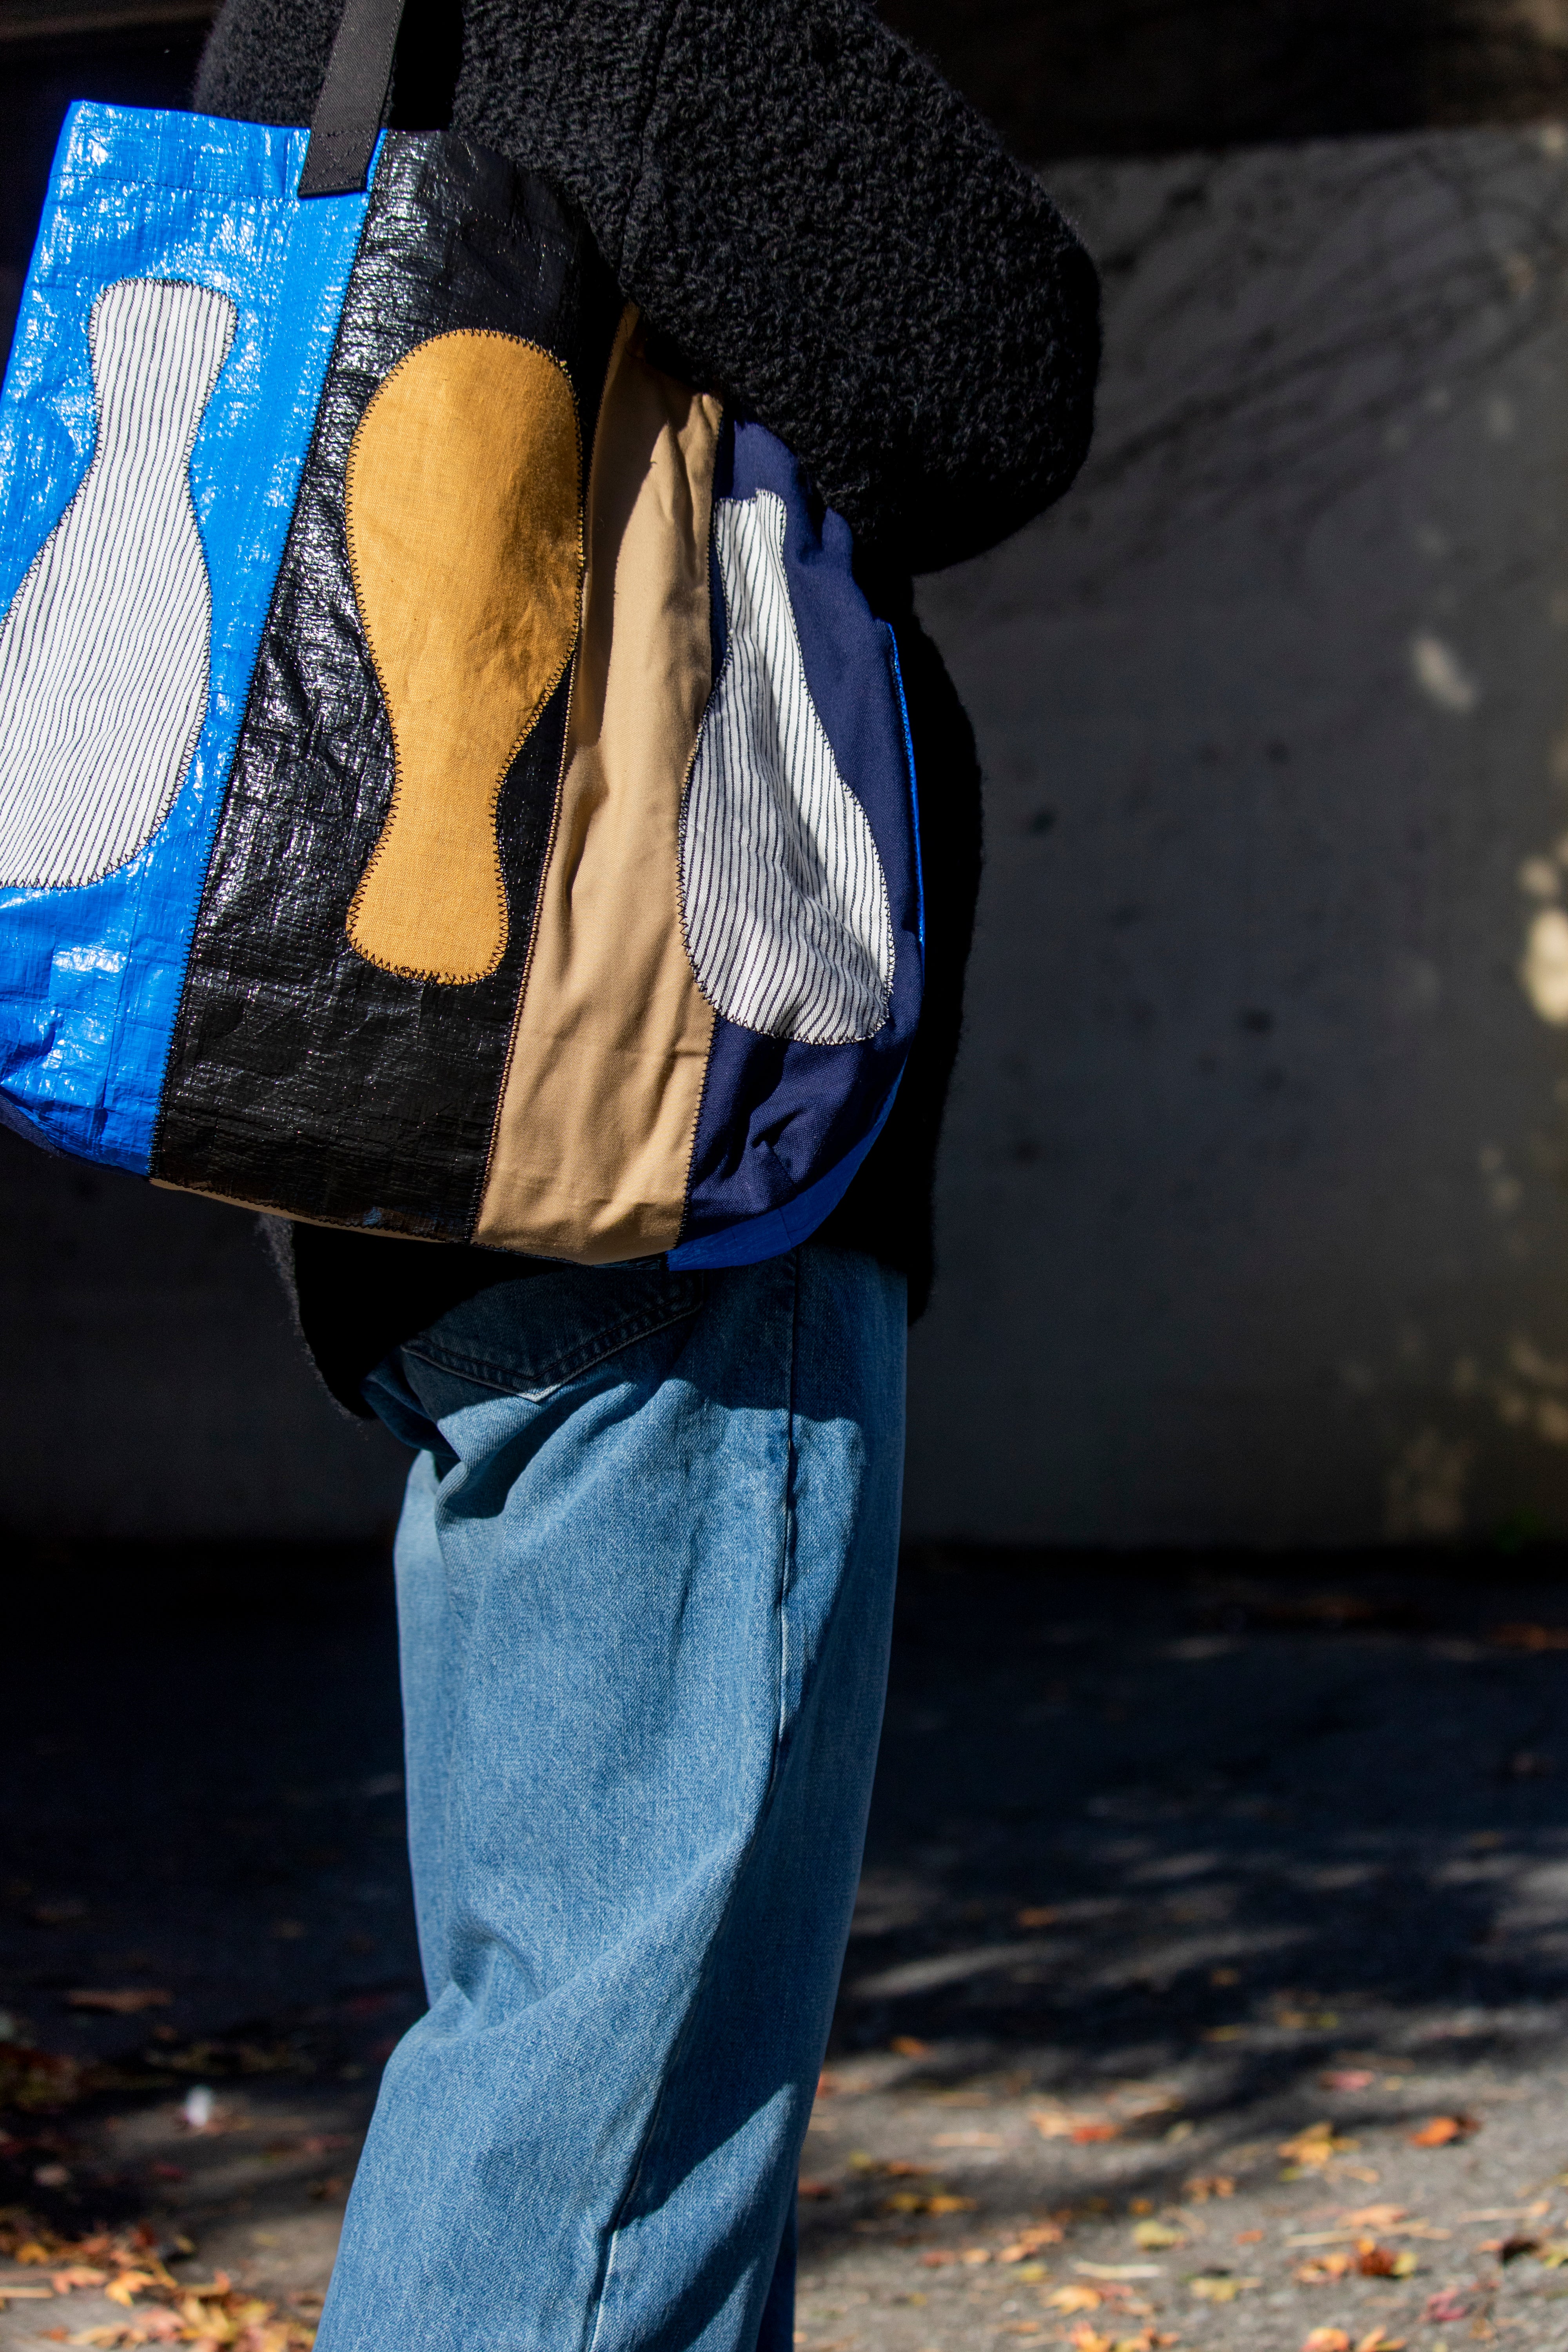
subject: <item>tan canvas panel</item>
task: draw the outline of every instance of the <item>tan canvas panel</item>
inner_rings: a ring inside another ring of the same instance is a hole
[[[541,889],[532,956],[521,999],[474,1240],[591,1264],[662,1252],[677,1243],[714,1018],[693,980],[679,922],[679,826],[680,799],[711,683],[708,550],[721,406],[648,364],[630,310],[622,321],[604,394],[591,470],[583,621],[555,832]]]

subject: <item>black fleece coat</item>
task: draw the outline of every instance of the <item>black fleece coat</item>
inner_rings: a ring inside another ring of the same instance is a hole
[[[912,1313],[923,1307],[931,1276],[931,1189],[941,1111],[956,1048],[980,862],[979,778],[972,730],[936,652],[913,618],[910,575],[980,552],[1065,490],[1088,448],[1098,351],[1098,286],[1091,264],[1038,184],[936,72],[882,26],[861,0],[411,0],[400,45],[391,120],[407,128],[447,126],[545,174],[579,209],[616,278],[692,380],[746,408],[792,447],[821,496],[852,525],[867,591],[898,632],[913,735],[927,900],[927,979],[921,1024],[893,1116],[820,1239],[867,1250],[909,1275]],[[516,1278],[540,1261],[295,1226],[289,1244],[301,1326],[329,1386],[357,1412],[363,1375],[390,1349],[489,1282]],[[336,26],[337,0],[226,0],[199,69],[195,103],[204,112],[285,124],[309,121]]]

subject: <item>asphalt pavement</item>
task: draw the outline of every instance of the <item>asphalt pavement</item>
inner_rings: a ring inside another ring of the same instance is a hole
[[[963,2352],[1029,2339],[1084,2351],[1263,2352],[1454,2352],[1476,2341],[1568,2347],[1568,1564],[1552,1554],[1355,1561],[973,1556],[952,1551],[907,1560],[863,1890],[803,2176],[799,2343],[810,2352]],[[273,2352],[308,2343],[381,2061],[422,2005],[402,1844],[395,1657],[385,1561],[373,1552],[44,1553],[16,1546],[9,1580],[0,1924],[0,2347],[176,2340]]]

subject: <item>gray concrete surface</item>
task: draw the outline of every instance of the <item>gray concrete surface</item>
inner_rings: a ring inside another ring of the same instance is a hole
[[[934,1554],[907,1563],[862,1894],[803,2175],[800,2341],[811,2352],[1001,2352],[1020,2338],[1075,2352],[1300,2352],[1314,2326],[1433,2352],[1496,2340],[1557,2352],[1568,2342],[1568,2009],[1563,1988],[1568,1941],[1568,1584],[1351,1569],[1240,1580],[1219,1564],[1178,1574],[1085,1562],[1008,1567]],[[0,1717],[0,2251],[44,2242],[53,2263],[0,2261],[4,2352],[132,2322],[93,2286],[49,2287],[84,2231],[144,2227],[183,2283],[228,2276],[308,2320],[324,2284],[380,2062],[421,2005],[400,1830],[395,1658],[384,1565],[221,1552],[175,1562],[110,1555],[19,1593],[10,1638],[29,1662]],[[83,2010],[80,1994],[153,1997],[142,2013]],[[52,2101],[43,2053],[80,2069]],[[196,2087],[215,2096],[203,2129],[185,2115]],[[1458,2129],[1442,2146],[1413,2139],[1447,2116]]]
[[[1068,502],[992,558],[928,587],[922,603],[975,716],[990,779],[989,856],[970,1024],[942,1182],[942,1287],[913,1351],[910,1528],[1041,1542],[1293,1544],[1458,1538],[1568,1520],[1568,1044],[1563,878],[1568,850],[1568,139],[1556,128],[1363,142],[1054,174],[1105,268],[1110,332],[1096,452]]]
[[[54,1159],[0,1131],[0,1528],[11,1537],[345,1540],[384,1533],[393,1527],[408,1455],[376,1426],[356,1424],[334,1404],[310,1368],[254,1219],[231,1208],[152,1188],[129,1175]]]
[[[983,562],[926,586],[923,604],[974,712],[990,775],[990,856],[966,1044],[941,1184],[942,1287],[912,1354],[911,1533],[1041,1543],[1287,1545],[1461,1539],[1568,1530],[1568,133],[1553,129],[1406,136],[1144,163],[1064,165],[1052,175],[1103,264],[1110,328],[1099,440],[1084,482],[1059,510]],[[0,1191],[11,1243],[0,1257],[0,1401],[7,1438],[0,1524],[124,1534],[343,1534],[381,1525],[395,1504],[397,1459],[335,1420],[294,1356],[244,1223],[231,1211],[145,1197],[115,1177],[76,1179],[0,1136]]]

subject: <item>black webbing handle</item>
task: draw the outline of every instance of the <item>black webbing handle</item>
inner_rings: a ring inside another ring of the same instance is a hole
[[[300,198],[363,192],[385,109],[405,0],[346,0],[311,124],[310,141],[298,190]]]

